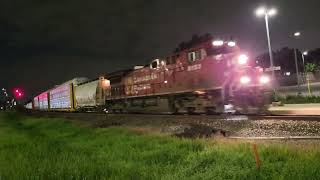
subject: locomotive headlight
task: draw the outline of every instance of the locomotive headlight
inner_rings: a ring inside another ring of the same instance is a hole
[[[270,82],[270,78],[267,76],[262,76],[262,78],[261,76],[259,80],[261,84],[266,84]]]
[[[225,43],[221,40],[216,40],[212,42],[212,45],[215,46],[221,46]]]
[[[238,64],[242,65],[247,64],[248,60],[249,59],[247,55],[243,54],[239,56],[238,59]]]
[[[243,84],[247,84],[251,82],[251,81],[250,77],[246,76],[242,76],[240,79],[240,83]]]
[[[232,47],[236,46],[236,42],[232,41],[230,41],[229,43],[228,41],[228,46],[231,47]]]

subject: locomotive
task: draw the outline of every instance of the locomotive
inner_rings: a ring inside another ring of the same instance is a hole
[[[97,111],[103,111],[117,113],[186,113],[190,114],[197,113],[205,113],[209,114],[230,112],[235,113],[265,113],[270,99],[270,78],[263,73],[263,69],[254,66],[254,62],[244,53],[240,49],[235,41],[231,41],[215,40],[211,37],[195,43],[191,43],[187,46],[180,48],[173,54],[155,59],[149,64],[107,74],[93,81],[77,83],[70,81],[61,86],[68,86],[66,94],[68,96],[64,99],[66,107],[55,108],[52,103],[52,90],[45,92],[47,104],[43,109],[48,110],[61,110],[84,111],[91,109]],[[34,99],[32,103],[33,109],[37,109],[39,103]],[[39,101],[43,95],[36,97]]]

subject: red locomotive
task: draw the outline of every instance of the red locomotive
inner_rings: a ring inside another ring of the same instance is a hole
[[[248,56],[242,52],[234,41],[213,40],[213,38],[209,37],[197,42],[192,42],[181,48],[175,53],[168,56],[159,58],[152,61],[149,65],[136,67],[132,70],[121,71],[107,75],[108,80],[110,80],[110,86],[106,91],[106,110],[114,112],[134,112],[177,113],[181,112],[194,113],[198,112],[215,113],[219,113],[235,111],[242,113],[259,113],[266,110],[268,95],[268,89],[270,85],[270,80],[268,76],[264,75],[261,68],[254,67]]]

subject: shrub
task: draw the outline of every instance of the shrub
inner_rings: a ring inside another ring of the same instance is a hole
[[[290,96],[282,97],[278,97],[278,100],[284,103],[285,104],[299,104],[316,103],[320,103],[320,97],[318,96],[306,96],[296,95],[298,96],[288,95]]]

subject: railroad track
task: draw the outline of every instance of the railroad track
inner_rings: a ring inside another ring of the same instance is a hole
[[[75,112],[77,113],[61,112],[44,112],[34,111],[32,112],[27,112],[33,115],[45,116],[56,117],[77,118],[81,117],[102,118],[104,119],[110,117],[118,117],[145,118],[151,118],[155,117],[164,118],[173,118],[171,119],[180,118],[189,118],[187,119],[193,118],[191,119],[205,118],[215,120],[243,121],[244,120],[290,120],[297,121],[301,120],[306,121],[320,121],[320,114],[319,116],[311,115],[231,115],[227,114],[219,115],[194,114],[193,115],[181,114],[169,115],[171,114],[109,114],[94,112],[81,113]]]
[[[34,112],[27,112],[28,115],[43,117],[69,119],[73,121],[80,121],[96,128],[103,128],[113,126],[121,126],[137,128],[146,128],[153,131],[158,131],[176,135],[180,133],[186,134],[186,137],[208,137],[215,136],[217,132],[221,132],[230,138],[249,139],[257,140],[261,139],[319,139],[320,135],[320,116],[291,116],[270,115],[266,116],[249,115],[185,115],[135,114],[117,114],[87,113],[46,112]]]

